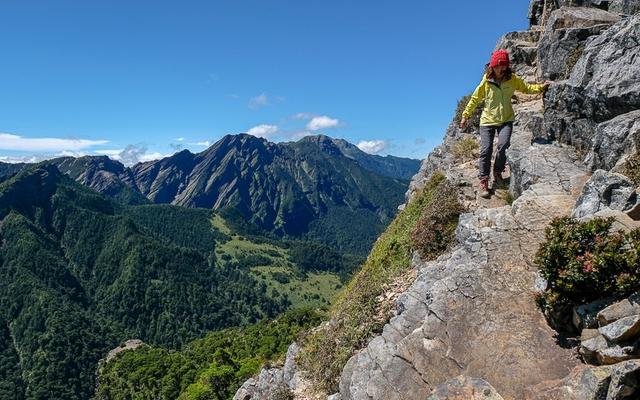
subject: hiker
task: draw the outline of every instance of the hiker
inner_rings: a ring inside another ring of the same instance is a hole
[[[515,116],[511,103],[511,99],[515,91],[532,94],[541,93],[549,86],[549,80],[542,84],[527,84],[510,69],[510,63],[507,51],[503,50],[498,50],[493,53],[480,83],[473,93],[464,111],[460,125],[463,129],[480,100],[485,102],[480,121],[480,132],[481,146],[479,162],[480,196],[484,198],[489,198],[489,175],[490,171],[494,136],[498,135],[498,146],[493,168],[494,188],[504,186],[504,181],[502,177],[506,162],[506,150],[509,146]]]

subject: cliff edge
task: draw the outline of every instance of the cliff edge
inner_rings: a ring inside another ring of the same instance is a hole
[[[517,118],[508,155],[510,180],[508,192],[498,190],[490,201],[478,198],[476,191],[476,171],[473,157],[462,157],[461,144],[472,150],[478,136],[459,130],[455,117],[442,142],[423,162],[419,173],[413,178],[407,197],[409,205],[439,170],[459,193],[460,202],[469,210],[459,216],[454,245],[435,260],[427,261],[416,251],[409,267],[416,279],[391,296],[395,305],[390,319],[358,350],[352,353],[338,378],[338,392],[327,397],[332,400],[411,399],[632,399],[640,393],[637,382],[640,377],[640,362],[635,348],[604,366],[585,365],[584,346],[554,330],[534,302],[534,294],[545,285],[532,261],[545,236],[545,229],[554,218],[573,216],[584,220],[598,216],[614,217],[618,228],[628,230],[640,227],[639,198],[640,98],[640,8],[637,1],[585,1],[576,3],[533,0],[529,8],[530,30],[505,34],[495,47],[508,49],[525,80],[557,79],[544,96],[517,96],[515,107]],[[244,400],[273,398],[275,386],[289,388],[292,398],[326,398],[321,394],[310,395],[308,376],[295,364],[304,350],[293,344],[283,368],[267,370],[243,385],[234,398]]]

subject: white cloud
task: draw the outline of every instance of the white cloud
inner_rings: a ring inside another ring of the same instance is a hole
[[[317,131],[321,129],[333,128],[339,125],[339,120],[331,118],[327,116],[317,116],[312,118],[306,126],[307,130],[313,131]]]
[[[378,153],[387,147],[386,142],[381,140],[372,140],[370,141],[360,141],[357,145],[358,148],[363,151],[370,154],[376,154]]]
[[[246,133],[257,137],[268,138],[274,135],[279,131],[278,127],[274,125],[263,124],[254,127],[248,130]]]
[[[35,163],[46,160],[52,158],[51,156],[43,155],[30,155],[28,156],[0,156],[0,162],[9,163]]]
[[[55,156],[62,157],[80,157],[85,156],[88,154],[86,152],[80,151],[73,151],[65,150],[60,152]]]
[[[6,150],[29,151],[77,151],[94,146],[108,143],[108,140],[96,140],[52,138],[27,138],[16,135],[4,133],[0,133],[0,150]]]
[[[296,140],[298,140],[304,137],[314,135],[314,133],[307,131],[299,131],[301,132],[297,132],[293,133],[290,135],[291,139]]]
[[[100,155],[115,156],[119,156],[119,154],[125,149],[108,149],[104,150],[94,150],[94,153]]]
[[[264,93],[261,94],[250,99],[249,104],[248,103],[249,108],[254,109],[265,106],[269,105],[269,101],[268,96]]]
[[[164,154],[157,152],[148,153],[145,145],[139,144],[141,145],[128,145],[123,149],[112,149],[98,150],[94,151],[95,154],[106,155],[113,159],[121,162],[126,166],[131,166],[141,162],[156,160],[170,156],[172,154]]]
[[[310,119],[317,116],[316,114],[304,112],[302,112],[295,114],[293,117],[293,119],[299,120],[303,120]]]
[[[177,141],[183,141],[186,139],[183,137],[179,137],[174,139]]]
[[[170,156],[170,154],[162,154],[158,152],[153,152],[155,153],[145,153],[138,157],[139,161],[140,162],[144,162],[156,160],[164,158]]]

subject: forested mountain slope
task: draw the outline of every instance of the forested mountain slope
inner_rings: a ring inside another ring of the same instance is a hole
[[[212,224],[212,214],[208,210],[163,206],[126,207],[77,183],[51,164],[44,163],[28,167],[0,184],[0,351],[2,361],[0,371],[0,398],[38,398],[87,399],[93,392],[97,361],[124,339],[139,338],[149,343],[175,348],[209,331],[254,322],[259,319],[275,317],[290,305],[287,296],[271,289],[251,272],[250,266],[280,261],[295,265],[288,257],[288,249],[275,247],[270,254],[236,252],[225,256],[233,240],[250,245],[251,241],[240,237],[226,226],[226,233]],[[251,255],[258,258],[257,264],[240,263],[239,258]]]

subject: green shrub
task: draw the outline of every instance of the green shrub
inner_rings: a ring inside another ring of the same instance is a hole
[[[455,159],[460,162],[466,162],[475,159],[479,158],[479,153],[480,147],[477,139],[470,135],[466,135],[454,144],[452,149],[452,153]]]
[[[586,222],[581,222],[568,218],[554,219],[546,231],[546,241],[536,254],[535,261],[543,278],[547,279],[548,287],[544,292],[536,294],[536,303],[545,311],[554,312],[571,306],[590,302],[603,297],[622,297],[640,289],[640,228],[628,233],[610,232],[614,219],[596,219]]]
[[[436,172],[426,185],[406,206],[395,218],[384,233],[379,237],[360,271],[356,273],[334,304],[331,311],[331,319],[329,323],[307,335],[302,342],[303,348],[299,357],[301,368],[316,385],[317,389],[331,393],[336,392],[341,371],[348,360],[357,350],[363,348],[371,337],[380,331],[387,321],[379,316],[385,316],[388,310],[375,299],[387,290],[389,284],[411,269],[411,255],[415,248],[410,236],[424,211],[430,204],[438,205],[439,192],[444,189],[446,184],[444,175]]]
[[[431,260],[446,251],[454,240],[459,215],[464,211],[464,207],[459,202],[457,190],[451,185],[444,181],[440,186],[439,190],[434,193],[432,201],[425,207],[411,235],[413,246],[425,260]]]

